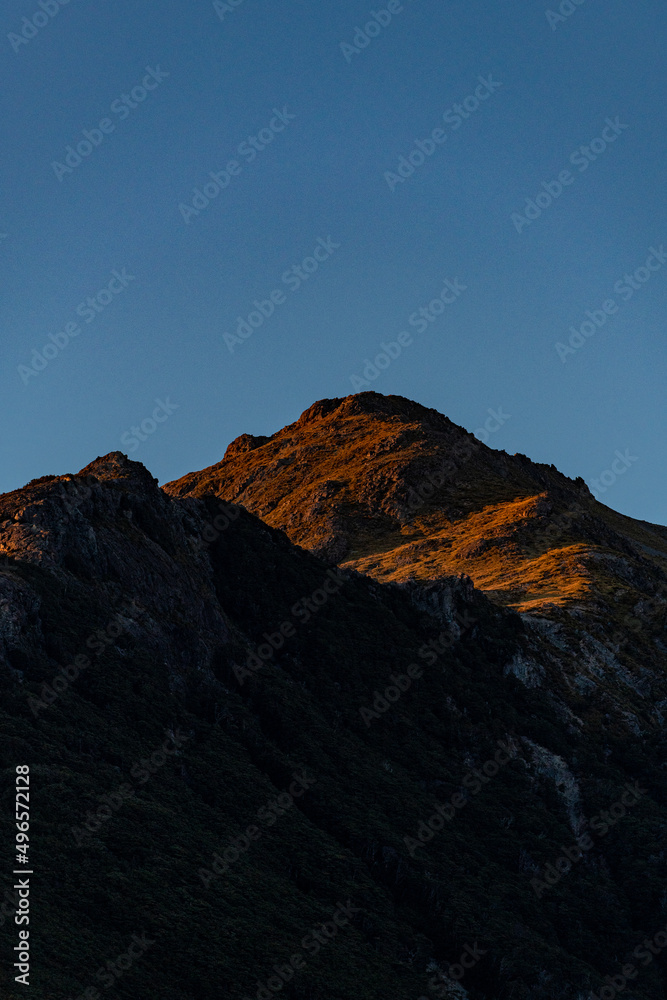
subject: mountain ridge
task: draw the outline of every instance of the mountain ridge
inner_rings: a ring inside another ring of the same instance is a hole
[[[437,411],[401,397],[368,392],[315,402],[293,423],[269,436],[242,435],[229,445],[221,462],[163,485],[171,496],[201,495],[210,492],[246,506],[268,523],[285,531],[292,541],[338,563],[384,580],[431,579],[464,572],[482,589],[501,602],[524,611],[575,600],[590,589],[596,559],[605,546],[628,553],[628,545],[638,542],[645,552],[633,548],[632,557],[640,563],[648,550],[658,575],[667,572],[667,529],[620,515],[596,501],[582,478],[571,479],[550,466],[491,449]],[[552,553],[547,542],[559,517],[563,523],[558,546]],[[498,559],[492,565],[489,549],[495,546]],[[487,555],[477,552],[483,539]]]

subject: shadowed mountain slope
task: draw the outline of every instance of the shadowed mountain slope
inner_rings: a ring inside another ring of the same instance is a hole
[[[239,506],[162,491],[144,467],[113,452],[73,476],[47,476],[0,498],[0,758],[5,776],[0,813],[0,857],[4,873],[14,870],[14,777],[17,764],[31,767],[32,964],[30,994],[37,1000],[96,1000],[112,987],[118,1000],[218,1000],[222,996],[266,999],[276,990],[289,1000],[413,1000],[421,996],[484,1000],[580,1000],[628,961],[642,968],[632,990],[633,1000],[659,1000],[666,988],[661,958],[644,968],[632,951],[667,924],[665,831],[667,827],[665,604],[652,563],[626,589],[606,626],[571,607],[563,622],[517,613],[489,600],[463,575],[385,584],[351,570],[338,570]],[[9,888],[0,913],[0,994],[10,1000],[25,996],[12,968],[17,898]],[[381,525],[399,523],[397,494],[387,500],[392,454],[380,450],[358,482],[375,491]],[[485,509],[471,482],[455,510],[453,483],[448,511],[455,520]],[[355,531],[376,531],[366,499],[351,514]],[[317,404],[292,434],[327,420],[326,404]],[[518,500],[490,468],[496,505]],[[565,478],[546,471],[543,492],[568,489]],[[459,957],[479,956],[458,984]],[[143,943],[128,967],[124,958],[134,939]],[[436,414],[443,436],[462,433]],[[393,411],[386,418],[399,436],[406,430]],[[534,468],[519,460],[530,493]],[[248,466],[249,485],[267,474]],[[305,533],[309,525],[294,505],[294,517]],[[346,455],[342,438],[328,460]],[[376,458],[385,474],[369,475]]]

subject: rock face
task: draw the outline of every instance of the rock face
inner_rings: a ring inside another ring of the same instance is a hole
[[[212,1000],[282,994],[290,1000],[416,1000],[421,996],[581,1000],[630,962],[638,967],[628,998],[655,1000],[666,993],[661,959],[645,965],[632,952],[667,925],[665,725],[667,681],[662,529],[616,516],[555,470],[475,446],[453,474],[416,510],[411,493],[470,437],[438,413],[397,397],[365,395],[320,401],[277,436],[237,438],[220,464],[161,490],[146,468],[117,452],[97,459],[76,475],[46,476],[0,498],[0,753],[10,789],[18,764],[31,765],[30,859],[35,871],[31,995],[36,1000],[100,999],[111,986],[119,999]],[[10,1000],[25,996],[12,969],[17,899],[10,888],[0,910],[0,994]],[[6,873],[16,868],[12,792],[0,817]],[[557,522],[575,501],[583,511]]]

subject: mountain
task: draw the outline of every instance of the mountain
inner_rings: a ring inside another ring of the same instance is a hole
[[[241,436],[229,445],[221,462],[166,485],[164,490],[175,497],[214,495],[241,505],[313,553],[383,582],[433,584],[464,573],[492,602],[520,612],[531,632],[567,635],[571,648],[598,642],[636,678],[651,677],[661,687],[665,660],[664,630],[667,589],[667,528],[626,517],[597,502],[582,479],[571,480],[552,466],[534,463],[526,457],[493,450],[440,413],[404,398],[365,392],[344,398],[318,401],[295,422],[269,437]],[[654,717],[654,701],[644,704],[640,714]],[[628,685],[620,681],[620,702],[624,702]]]
[[[550,466],[533,463],[524,456],[493,450],[437,412],[401,397],[365,392],[342,399],[321,400],[305,411],[297,421],[269,437],[241,436],[231,443],[221,462],[164,486],[173,497],[213,493],[238,503],[315,553],[383,581],[434,580],[465,572],[491,599],[522,611],[598,601],[624,586],[649,587],[667,571],[667,529],[619,515],[595,500],[582,479],[571,480]]]
[[[666,994],[661,932],[667,923],[665,831],[667,824],[664,529],[616,515],[554,469],[486,449],[442,416],[399,397],[365,395],[317,403],[273,438],[237,438],[219,465],[161,489],[145,467],[114,451],[74,474],[48,475],[0,498],[0,752],[5,775],[0,842],[7,889],[0,910],[0,995],[11,1000],[27,995],[12,965],[18,940],[14,807],[16,768],[30,766],[30,991],[35,1000],[95,1000],[107,994],[130,1000],[270,1000],[414,1000],[438,997],[477,1000],[579,1000],[627,985],[627,1000],[656,1000]],[[418,491],[448,455],[457,470],[427,498]],[[579,501],[583,510],[558,525],[558,513]],[[534,563],[547,559],[553,579],[541,581]],[[466,461],[453,452],[465,440],[473,449]],[[479,551],[459,551],[463,532]],[[575,546],[582,571],[566,555]]]

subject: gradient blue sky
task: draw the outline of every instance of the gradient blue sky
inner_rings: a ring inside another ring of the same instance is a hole
[[[0,75],[3,143],[0,203],[2,491],[44,474],[75,472],[97,456],[119,448],[143,463],[163,482],[221,459],[228,442],[242,432],[273,433],[319,398],[347,395],[382,343],[408,329],[414,340],[367,388],[414,398],[473,431],[498,407],[510,416],[488,444],[550,463],[589,482],[611,467],[617,449],[637,459],[599,499],[638,518],[667,524],[667,469],[664,426],[666,263],[626,303],[613,286],[667,241],[666,12],[659,0],[586,0],[552,31],[542,3],[408,1],[364,50],[346,60],[340,47],[385,4],[345,0],[330,4],[244,0],[221,20],[211,2],[183,0],[153,3],[70,1],[15,52],[8,37],[39,9],[37,0],[3,4]],[[233,158],[243,169],[204,211],[186,225],[178,206]],[[440,125],[447,140],[394,192],[383,175]],[[287,294],[272,316],[231,354],[223,335],[279,287]],[[116,129],[61,182],[51,165],[107,116]],[[510,218],[565,168],[575,181],[520,234]],[[619,309],[563,363],[554,346],[611,297]],[[448,276],[467,288],[423,334],[408,325],[408,317],[436,297]],[[77,307],[123,269],[136,278],[88,325],[76,314]],[[282,274],[311,254],[320,237],[341,245],[297,291],[282,283]],[[284,106],[297,117],[251,163],[236,153],[240,143],[261,131]],[[455,130],[442,116],[490,74],[503,85]],[[24,384],[18,369],[72,321],[82,332]],[[584,172],[568,161],[575,150],[601,135],[608,117],[628,126]],[[121,121],[110,105],[141,82],[149,65],[170,75]],[[178,406],[136,449],[123,446],[123,433],[151,417],[158,398]]]

